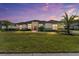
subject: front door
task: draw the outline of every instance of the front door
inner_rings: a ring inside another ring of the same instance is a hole
[[[37,29],[36,25],[35,27],[34,25],[34,31],[38,30]]]
[[[33,30],[31,31],[38,31],[38,30],[37,26],[33,26]]]

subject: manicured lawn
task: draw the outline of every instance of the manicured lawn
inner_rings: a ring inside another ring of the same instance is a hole
[[[25,32],[0,32],[0,52],[79,52],[79,36],[75,36],[61,35],[54,33],[53,34],[49,33],[39,33]]]

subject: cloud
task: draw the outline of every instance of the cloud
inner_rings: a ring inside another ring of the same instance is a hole
[[[48,3],[45,3],[45,5],[41,7],[41,10],[46,11],[48,11],[49,5]]]
[[[48,19],[56,19],[56,16],[49,16]]]
[[[67,12],[70,16],[71,15],[76,14],[77,10],[76,8],[70,8],[72,9],[68,9]]]
[[[71,8],[73,9],[70,9],[67,11],[69,14],[73,12],[75,9],[76,8]]]
[[[66,10],[65,11],[70,15],[75,15],[77,12],[78,11],[76,7],[76,4],[71,4],[64,6]]]
[[[43,7],[42,8],[43,11],[48,11],[48,6],[45,6]]]

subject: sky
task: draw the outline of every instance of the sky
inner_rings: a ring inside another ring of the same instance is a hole
[[[75,3],[70,3],[72,4],[66,3],[0,3],[0,20],[7,20],[15,23],[20,22],[24,22],[32,20],[39,20],[44,21],[55,20],[59,21],[64,17],[62,17],[64,14],[65,11],[66,13],[67,11],[68,15],[73,15],[74,14],[79,15],[79,4]]]

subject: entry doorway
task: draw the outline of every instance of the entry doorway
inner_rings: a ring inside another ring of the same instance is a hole
[[[37,32],[38,31],[38,27],[37,26],[33,26],[32,29],[33,32]]]

